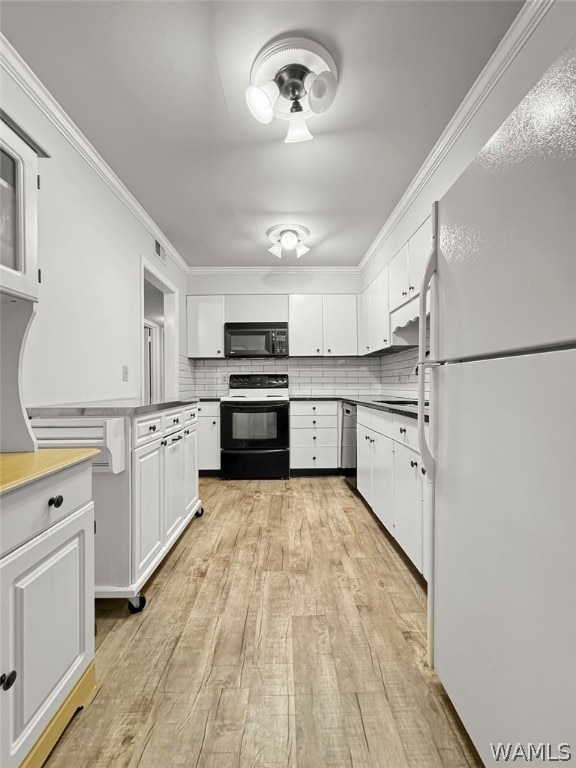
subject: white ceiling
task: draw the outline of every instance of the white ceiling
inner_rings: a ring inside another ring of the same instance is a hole
[[[277,266],[280,262],[267,251],[266,229],[285,220],[309,227],[311,251],[298,264],[334,266],[357,265],[520,9],[522,3],[466,0],[374,2],[239,1],[65,2],[2,2],[2,31],[167,236],[186,261],[193,266]],[[330,49],[339,69],[339,89],[331,110],[308,121],[315,140],[285,146],[286,122],[278,120],[267,126],[256,122],[245,107],[244,96],[253,59],[265,44],[280,34],[310,36]]]

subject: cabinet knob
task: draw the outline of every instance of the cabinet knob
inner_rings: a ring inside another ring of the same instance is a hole
[[[318,438],[315,436],[313,436],[313,440],[316,440]]]
[[[407,430],[406,429],[401,427],[399,431],[400,431],[400,434],[405,434]]]
[[[185,430],[184,434],[187,435],[191,434],[190,433],[190,430],[188,429],[186,430]]]
[[[4,691],[9,690],[13,685],[17,677],[17,672],[14,670],[7,674],[2,674],[0,677],[0,683]]]
[[[162,446],[166,446],[167,444],[167,440],[162,440],[160,444]]]
[[[426,470],[423,466],[421,469],[422,474],[425,475],[426,475]]]
[[[199,406],[198,411],[201,412],[202,410],[201,406],[200,408]]]
[[[316,457],[315,456],[312,457],[313,459],[314,462],[316,459]]]
[[[387,344],[388,342],[388,341],[385,337],[383,340],[383,343]]]
[[[413,285],[409,286],[409,290],[415,290],[415,286],[411,286]]]
[[[156,425],[150,425],[149,427],[149,431],[154,432],[156,431],[157,427]]]
[[[62,495],[58,495],[49,499],[48,504],[50,506],[54,506],[55,508],[59,508],[63,505],[64,499]]]
[[[329,347],[328,352],[329,353],[331,353],[331,349]]]
[[[313,420],[312,424],[313,423],[314,426],[316,424],[316,420]]]
[[[220,355],[221,354],[221,350],[217,350],[217,354]]]
[[[318,347],[316,351],[318,352],[316,353],[320,353],[320,349]]]
[[[369,346],[367,345],[366,344],[366,349],[369,350]]]
[[[418,463],[415,461],[411,460],[410,464],[412,468],[416,467],[416,468],[418,467]]]
[[[408,292],[406,291],[402,291],[402,296],[407,296],[408,294]]]
[[[365,440],[369,440],[370,439],[368,435],[366,435],[365,438]]]
[[[316,406],[312,406],[312,410],[316,411],[314,410],[316,410]]]
[[[211,423],[214,425],[218,424],[217,423],[215,420]]]
[[[173,423],[176,424],[178,424],[180,421],[180,419],[176,417],[176,418],[173,419]]]

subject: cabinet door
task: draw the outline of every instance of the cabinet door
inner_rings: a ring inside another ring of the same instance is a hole
[[[158,555],[163,545],[163,529],[164,485],[163,450],[159,439],[155,443],[132,450],[132,582],[137,581]]]
[[[369,286],[358,298],[358,355],[364,355],[368,354],[372,351],[371,347],[370,330],[371,300],[372,294]]]
[[[15,682],[9,690],[0,692],[0,765],[4,768],[15,768],[20,765],[43,731],[87,668],[94,656],[94,576],[93,545],[94,505],[90,502],[40,535],[6,556],[0,564],[0,601],[3,613],[0,625],[0,669],[2,673],[16,672]]]
[[[390,346],[390,324],[389,301],[388,292],[389,288],[388,281],[388,269],[386,266],[378,275],[369,287],[370,296],[369,311],[369,344],[372,351],[383,349]]]
[[[375,513],[391,534],[394,534],[394,444],[391,439],[375,432],[372,436],[373,441],[372,445],[373,452],[372,461],[372,507]]]
[[[373,453],[371,440],[373,435],[372,431],[359,424],[357,426],[357,490],[363,497],[368,504],[372,506],[372,457]]]
[[[199,470],[219,470],[221,465],[220,446],[220,417],[203,417],[198,418],[198,466]]]
[[[391,312],[409,300],[409,294],[408,287],[409,283],[408,276],[408,244],[405,244],[389,263],[389,308]]]
[[[187,327],[188,357],[211,358],[224,357],[224,296],[218,295],[208,296],[187,296]]]
[[[402,548],[419,571],[422,572],[422,479],[419,454],[396,442],[394,458],[394,499],[395,521],[395,537]]]
[[[183,430],[166,438],[167,444],[164,449],[164,543],[169,542],[176,536],[183,523],[185,508],[185,451]]]
[[[419,294],[422,280],[427,259],[430,253],[432,241],[431,224],[431,218],[429,217],[408,241],[409,283],[408,290],[411,299]]]
[[[323,308],[322,295],[289,295],[289,350],[290,356],[317,356],[323,354]]]
[[[358,355],[357,332],[357,298],[356,294],[323,295],[323,325],[324,355],[353,356]]]
[[[36,301],[38,296],[37,247],[37,155],[15,132],[4,123],[0,121],[0,184],[2,219],[2,236],[0,244],[0,288],[9,293]]]
[[[197,503],[199,498],[198,475],[197,433],[196,427],[185,430],[184,441],[184,487],[185,491],[184,496],[185,516],[187,517],[193,510]]]

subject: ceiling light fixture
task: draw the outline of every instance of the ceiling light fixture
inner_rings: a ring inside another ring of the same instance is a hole
[[[299,225],[289,224],[275,225],[267,231],[267,236],[273,244],[268,250],[274,255],[281,259],[284,251],[290,253],[295,252],[298,259],[311,250],[302,242],[309,237],[310,233],[308,229]]]
[[[327,50],[316,42],[303,38],[288,38],[267,45],[258,55],[252,67],[249,85],[246,92],[246,102],[251,113],[260,122],[267,124],[275,117],[290,121],[285,143],[293,143],[313,139],[305,121],[312,115],[325,112],[333,103],[337,88],[337,72],[335,62]]]

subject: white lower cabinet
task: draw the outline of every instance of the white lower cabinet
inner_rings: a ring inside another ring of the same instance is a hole
[[[290,468],[296,470],[335,470],[339,465],[338,414],[338,401],[290,401]]]
[[[151,444],[132,451],[132,505],[133,509],[132,520],[132,570],[131,578],[134,583],[144,574],[159,554],[163,546],[162,523],[162,516],[164,485],[163,470],[163,447],[158,439]]]
[[[362,425],[358,425],[357,444],[357,489],[372,508],[375,514],[391,533],[394,533],[394,460],[393,441],[373,430]]]
[[[182,431],[167,438],[167,444],[164,448],[164,513],[163,540],[168,543],[177,535],[182,526],[186,510],[185,497],[185,478],[186,474],[184,436]]]
[[[219,470],[221,465],[220,415],[220,403],[217,401],[202,401],[198,410],[198,470],[211,471]]]
[[[420,466],[420,457],[418,453],[396,442],[394,458],[394,499],[395,521],[395,537],[404,551],[418,570],[422,573],[423,567],[423,527],[422,506],[423,478]]]
[[[419,453],[409,446],[416,429],[416,421],[410,418],[360,406],[358,410],[357,441],[357,488],[376,515],[394,537],[417,569],[428,579],[430,575],[431,552],[430,547],[432,526],[430,517],[431,503],[424,504],[429,486],[423,475]],[[424,519],[426,510],[429,516]]]
[[[181,415],[168,413],[165,417],[164,431],[149,444],[132,450],[132,560],[131,583],[138,586],[148,578],[199,507],[196,414],[186,428],[182,429],[184,419]]]
[[[4,768],[18,768],[26,757],[93,661],[94,648],[94,506],[88,494],[78,508],[51,525],[49,518],[56,501],[68,498],[70,487],[67,475],[68,469],[51,476],[60,496],[43,499],[46,508],[43,524],[45,529],[4,555],[0,561],[0,603],[2,607],[2,619],[0,623],[0,674],[3,685],[0,691],[0,765]],[[23,518],[30,512],[30,494],[37,482],[10,493],[20,505]],[[83,469],[89,489],[91,469],[89,462]],[[74,467],[73,475],[77,475],[78,467]],[[34,527],[30,527],[28,534],[34,533]]]

